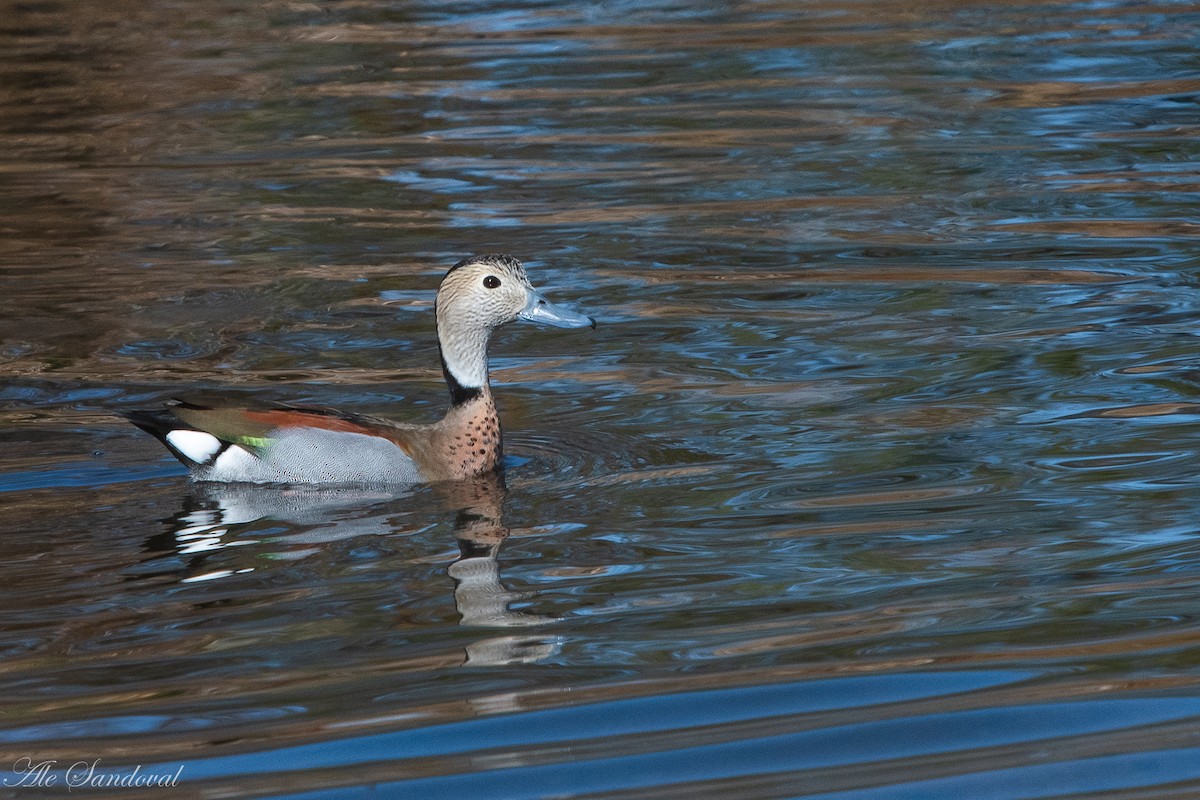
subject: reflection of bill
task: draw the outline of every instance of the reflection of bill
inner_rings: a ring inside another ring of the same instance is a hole
[[[511,610],[511,604],[534,596],[532,592],[523,593],[511,592],[500,582],[499,563],[495,554],[498,544],[486,555],[466,555],[467,547],[463,548],[464,556],[450,565],[448,572],[455,581],[455,603],[464,626],[497,627],[537,626],[555,621],[554,617],[545,616]],[[467,655],[466,666],[537,662],[554,655],[561,645],[556,637],[518,636],[505,636],[481,640],[466,647]]]

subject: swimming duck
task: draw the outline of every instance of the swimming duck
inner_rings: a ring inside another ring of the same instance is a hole
[[[443,374],[451,394],[451,406],[440,422],[424,425],[395,423],[386,419],[290,405],[250,408],[227,407],[174,400],[164,410],[128,413],[129,421],[158,438],[189,470],[196,481],[298,484],[407,484],[464,479],[496,469],[502,456],[501,428],[488,377],[488,344],[494,329],[518,319],[565,328],[595,327],[594,319],[550,303],[531,286],[522,263],[508,254],[485,254],[464,259],[453,266],[443,278],[435,299],[435,318]]]

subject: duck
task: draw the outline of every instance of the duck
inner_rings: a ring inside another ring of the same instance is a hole
[[[501,326],[519,320],[562,328],[596,328],[596,319],[550,302],[532,287],[523,264],[512,255],[493,253],[470,256],[453,265],[442,279],[433,305],[442,372],[450,394],[450,406],[441,420],[430,424],[412,424],[325,408],[285,404],[245,407],[175,398],[157,410],[126,412],[125,418],[157,439],[186,467],[193,482],[267,484],[408,485],[468,479],[500,469],[503,453],[501,426],[489,380],[488,349],[493,333]]]

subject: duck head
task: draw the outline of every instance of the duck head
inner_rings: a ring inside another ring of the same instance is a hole
[[[487,346],[494,329],[519,319],[564,328],[595,327],[594,319],[551,303],[533,288],[520,261],[506,254],[485,254],[464,259],[451,268],[442,281],[435,303],[436,323],[444,373],[455,403],[481,392],[488,382]]]

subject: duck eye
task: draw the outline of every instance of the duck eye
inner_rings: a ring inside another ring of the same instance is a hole
[[[501,285],[501,281],[495,275],[488,275],[483,280],[483,284],[486,288],[491,289],[497,288]]]

